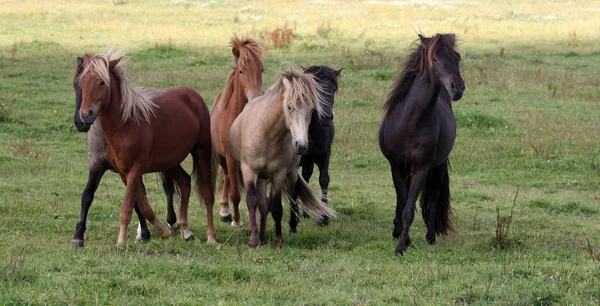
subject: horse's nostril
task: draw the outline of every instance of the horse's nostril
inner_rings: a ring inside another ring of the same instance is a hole
[[[451,88],[454,89],[456,89],[456,86],[454,82],[451,83]]]

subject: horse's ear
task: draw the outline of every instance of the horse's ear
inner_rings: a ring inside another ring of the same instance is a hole
[[[423,35],[419,34],[418,35],[420,40],[423,45],[428,45],[429,41],[430,43],[431,38],[424,37]]]
[[[341,72],[344,68],[340,68],[339,70],[334,70],[334,72],[337,78],[339,76]]]
[[[109,63],[109,69],[111,69],[111,70],[115,68],[118,63],[119,63],[122,58],[118,58],[114,60],[111,60]]]
[[[301,66],[300,66],[303,71],[307,70],[306,69],[305,67]]]
[[[77,61],[78,65],[82,65],[83,63],[83,58],[81,57],[77,57]]]
[[[289,89],[291,86],[291,78],[290,80],[287,76],[283,76],[282,79],[283,84],[285,89]]]
[[[234,46],[232,49],[232,52],[235,58],[238,59],[240,55],[240,53],[238,49],[236,49],[238,48]]]

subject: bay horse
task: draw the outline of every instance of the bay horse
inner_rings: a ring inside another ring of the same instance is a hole
[[[78,80],[83,70],[83,58],[79,57],[76,59],[78,63],[73,80],[73,87],[75,94],[75,111],[73,119],[73,124],[76,129],[81,132],[88,132],[87,142],[90,154],[88,166],[88,178],[86,186],[82,194],[80,215],[71,244],[73,248],[79,248],[84,246],[84,234],[86,229],[87,217],[90,208],[96,191],[103,176],[108,170],[116,172],[115,168],[108,160],[106,152],[107,146],[106,138],[99,123],[87,124],[82,121],[79,112],[82,103],[81,90]],[[178,229],[176,216],[173,205],[173,199],[175,188],[173,180],[169,178],[165,172],[160,173],[163,188],[167,197],[167,223],[170,228],[174,230]],[[136,203],[134,203],[134,209],[139,220],[138,233],[136,237],[136,241],[149,241],[151,235],[145,220]],[[160,90],[148,87],[143,87],[139,89],[150,96],[158,94]]]
[[[315,216],[335,216],[335,210],[321,202],[321,195],[310,187],[299,174],[298,169],[301,154],[307,153],[308,145],[308,127],[313,109],[320,116],[324,115],[319,87],[313,75],[299,71],[289,70],[281,73],[275,84],[263,95],[253,98],[234,122],[230,130],[229,146],[232,157],[240,164],[245,189],[250,221],[250,232],[249,247],[255,247],[266,242],[266,218],[270,210],[275,221],[275,242],[278,249],[283,246],[281,222],[283,213],[282,202],[282,193],[287,194],[292,202],[299,199],[307,212]],[[267,204],[266,188],[267,180],[271,183],[269,202]],[[257,207],[260,212],[260,232],[258,231],[256,217]]]
[[[180,87],[167,89],[151,97],[130,83],[123,51],[111,49],[92,56],[88,55],[83,58],[83,70],[78,81],[82,91],[82,102],[79,113],[82,121],[86,124],[92,124],[97,118],[106,137],[108,147],[106,151],[108,159],[119,173],[126,187],[126,192],[120,211],[120,230],[117,244],[122,244],[126,241],[127,229],[132,214],[133,202],[137,203],[142,214],[154,227],[164,240],[170,233],[167,229],[156,217],[146,198],[142,183],[142,174],[154,172],[165,172],[178,184],[181,194],[181,202],[178,223],[182,238],[188,240],[193,238],[193,233],[189,230],[187,214],[191,185],[191,177],[180,165],[190,153],[193,159],[193,174],[198,192],[207,208],[207,242],[216,242],[212,211],[214,200],[214,182],[216,166],[210,132],[210,118],[208,108],[200,95],[190,88]]]
[[[301,67],[304,72],[314,75],[316,81],[321,87],[323,91],[322,96],[324,116],[320,118],[317,112],[313,111],[311,117],[308,133],[309,144],[308,151],[301,157],[300,164],[302,168],[302,176],[306,182],[309,182],[316,164],[319,169],[319,182],[322,192],[322,199],[323,203],[327,204],[327,200],[328,186],[330,181],[329,170],[329,165],[331,154],[331,147],[334,139],[335,131],[333,119],[334,95],[338,88],[338,79],[343,68],[336,70],[326,66],[310,66],[308,67]],[[289,223],[291,233],[297,232],[297,225],[299,222],[299,216],[297,206],[293,201],[291,204],[291,213]],[[317,220],[317,224],[325,226],[328,225],[329,219],[327,216],[322,216]],[[308,213],[302,212],[305,218],[309,217]]]
[[[257,41],[250,39],[238,38],[234,36],[229,42],[235,59],[235,64],[226,79],[224,89],[216,96],[211,115],[211,134],[218,157],[218,161],[221,166],[221,176],[223,180],[220,204],[220,218],[222,222],[231,222],[231,226],[241,227],[244,223],[240,221],[239,204],[241,197],[241,180],[238,167],[231,156],[229,146],[229,131],[234,121],[251,98],[261,94],[263,65],[261,59],[263,52],[263,48]],[[233,219],[229,208],[229,200],[231,200],[233,208]]]
[[[395,254],[403,255],[410,243],[409,229],[413,221],[417,198],[422,192],[421,203],[422,216],[427,227],[426,239],[429,244],[435,244],[436,235],[445,235],[454,229],[451,214],[448,166],[448,158],[455,142],[456,124],[451,102],[461,98],[465,89],[465,84],[460,73],[459,63],[461,58],[456,49],[456,38],[454,34],[437,34],[430,38],[419,35],[419,44],[404,62],[401,74],[397,80],[384,106],[384,115],[380,126],[378,138],[381,151],[389,162],[397,198],[394,223],[393,238],[400,238]]]

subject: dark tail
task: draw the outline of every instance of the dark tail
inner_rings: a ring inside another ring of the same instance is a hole
[[[421,208],[422,214],[425,224],[429,224],[430,205],[435,203],[435,232],[439,235],[446,235],[455,230],[454,229],[450,200],[449,176],[448,172],[449,162],[447,161],[430,172],[424,187],[421,200]]]

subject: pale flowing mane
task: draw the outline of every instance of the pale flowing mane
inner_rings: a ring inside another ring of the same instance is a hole
[[[149,94],[142,89],[144,88],[134,86],[130,81],[127,71],[127,61],[124,59],[125,51],[112,48],[91,56],[90,61],[81,74],[83,76],[90,73],[102,79],[107,85],[110,84],[110,78],[109,63],[114,60],[119,60],[118,64],[114,67],[113,73],[118,77],[116,81],[120,84],[121,96],[121,107],[122,123],[133,119],[136,123],[141,119],[149,123],[152,116],[155,116],[155,109],[159,107],[154,103]]]
[[[290,110],[294,110],[302,112],[308,112],[315,110],[320,118],[326,114],[322,107],[323,100],[322,95],[324,92],[322,88],[315,79],[314,75],[309,73],[292,69],[284,71],[280,75],[280,77],[277,81],[268,91],[269,94],[275,94],[281,92],[283,99],[283,104],[284,116],[289,117]],[[289,82],[289,86],[287,89],[284,83]]]
[[[235,72],[237,68],[243,69],[247,69],[254,63],[260,62],[264,52],[262,45],[258,41],[248,38],[239,38],[235,36],[230,39],[229,45],[238,55],[236,58],[236,66],[234,66],[228,75],[225,82],[225,86],[220,97],[213,108],[222,103],[223,103],[224,108],[230,100],[234,91],[234,80],[237,76]]]

